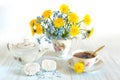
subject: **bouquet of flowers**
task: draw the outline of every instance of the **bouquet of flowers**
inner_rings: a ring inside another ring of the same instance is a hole
[[[70,11],[69,6],[65,4],[63,4],[60,6],[60,10],[56,11],[49,10],[45,10],[42,14],[42,16],[38,16],[37,18],[31,20],[30,22],[30,26],[32,33],[33,36],[35,33],[41,35],[41,34],[45,34],[49,40],[54,39],[59,40],[63,40],[72,39],[79,36],[81,34],[85,40],[86,37],[87,38],[89,38],[92,34],[94,30],[94,28],[89,29],[91,30],[87,29],[86,25],[87,26],[89,26],[91,22],[91,19],[89,14],[84,14],[86,15],[82,18],[84,19],[79,20],[79,19],[78,15],[74,12]]]

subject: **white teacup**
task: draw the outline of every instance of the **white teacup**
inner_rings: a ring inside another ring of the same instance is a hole
[[[92,55],[93,52],[91,51],[79,50],[75,50],[77,51],[72,52],[72,55],[74,63],[81,62],[83,62],[85,64],[85,68],[88,68],[92,66],[100,60],[98,57],[98,55]],[[86,55],[87,55],[87,56],[86,57]]]

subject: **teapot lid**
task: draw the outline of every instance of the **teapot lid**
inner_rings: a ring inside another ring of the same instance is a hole
[[[24,39],[24,42],[20,43],[17,44],[17,48],[23,48],[24,49],[28,48],[32,48],[36,47],[36,44],[31,42],[30,43],[28,39]]]

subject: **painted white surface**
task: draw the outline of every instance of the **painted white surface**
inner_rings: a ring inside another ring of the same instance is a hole
[[[89,40],[89,44],[88,41],[84,41],[76,40],[72,43],[71,48],[69,54],[70,57],[72,52],[75,50],[79,49],[94,50],[100,46],[104,44],[105,44],[105,48],[104,48],[99,52],[98,53],[100,57],[100,59],[104,62],[104,66],[100,70],[96,70],[96,72],[88,73],[79,74],[75,74],[72,69],[67,66],[67,59],[63,60],[64,59],[57,59],[57,58],[53,56],[49,56],[49,58],[48,55],[50,55],[50,51],[48,51],[46,55],[47,55],[47,57],[46,56],[42,57],[44,59],[52,59],[56,61],[57,61],[57,71],[61,73],[61,77],[63,77],[59,80],[120,80],[120,62],[120,57],[119,59],[120,53],[120,44],[119,46],[120,37],[114,35],[113,37],[107,37],[109,36],[102,38],[98,38],[93,40]],[[12,54],[9,53],[7,49],[5,43],[4,45],[0,45],[0,80],[11,80],[9,79],[16,80],[40,80],[39,77],[35,76],[30,77],[25,75],[23,72],[22,67],[20,70],[20,66],[18,66],[16,62],[13,59]],[[55,76],[54,74],[53,76]]]

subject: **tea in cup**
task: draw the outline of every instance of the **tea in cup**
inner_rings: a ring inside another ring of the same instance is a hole
[[[92,53],[94,52],[90,51],[82,51],[78,50],[72,53],[74,55],[72,56],[73,58],[74,63],[81,62],[83,62],[85,64],[85,68],[88,68],[92,66],[99,61],[98,55],[93,55]]]

